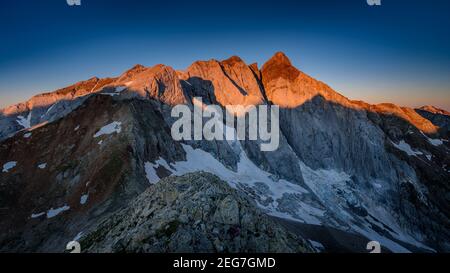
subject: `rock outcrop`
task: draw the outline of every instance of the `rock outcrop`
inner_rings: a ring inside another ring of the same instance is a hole
[[[256,209],[254,202],[230,187],[227,183],[208,173],[201,172],[184,175],[180,177],[169,177],[150,187],[128,206],[95,227],[80,240],[83,251],[88,252],[194,252],[198,253],[217,252],[263,252],[290,253],[313,252],[313,249],[307,241],[287,231],[278,224]]]
[[[216,60],[202,61],[195,62],[184,72],[180,73],[180,78],[188,83],[193,89],[193,94],[204,98],[207,103],[217,103],[221,105],[240,105],[245,106],[261,104],[265,102],[264,95],[258,80],[251,68],[247,65],[239,57],[235,56],[220,62]]]

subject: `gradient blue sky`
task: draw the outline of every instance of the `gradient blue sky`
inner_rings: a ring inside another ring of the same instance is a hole
[[[401,105],[416,106],[431,104],[450,110],[450,2],[443,0],[382,0],[382,5],[378,7],[367,6],[366,0],[250,1],[195,1],[81,0],[82,5],[78,7],[69,7],[64,0],[3,0],[0,15],[0,107],[25,100],[35,94],[56,89],[93,76],[103,77],[116,76],[137,63],[149,66],[162,62],[177,69],[184,69],[197,59],[223,59],[233,55],[240,55],[247,63],[257,62],[261,65],[277,51],[284,51],[299,69],[324,82],[348,97],[373,103],[384,102],[393,102]]]

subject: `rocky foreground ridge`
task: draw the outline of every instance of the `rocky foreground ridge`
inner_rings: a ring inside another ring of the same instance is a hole
[[[119,211],[101,223],[90,232],[80,238],[82,248],[87,252],[198,252],[202,253],[213,252],[233,252],[290,253],[313,252],[314,248],[305,240],[289,232],[256,208],[253,200],[233,189],[225,182],[213,175],[208,173],[199,172],[176,177],[170,177],[164,179],[138,196],[129,206]]]

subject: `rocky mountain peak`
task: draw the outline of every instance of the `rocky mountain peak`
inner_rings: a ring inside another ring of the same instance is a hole
[[[279,51],[280,52],[276,52],[267,63],[273,62],[286,65],[292,66],[292,64],[289,58],[283,52]]]
[[[137,64],[131,68],[123,73],[119,78],[118,80],[120,81],[124,81],[129,80],[136,75],[142,72],[146,69],[146,67],[140,64]]]
[[[235,55],[223,61],[223,63],[227,63],[231,65],[234,64],[239,63],[243,63],[245,64],[243,60],[238,56]]]
[[[287,56],[283,52],[278,52],[263,65],[261,71],[263,75],[267,78],[265,82],[267,82],[273,79],[282,78],[287,80],[292,81],[296,79],[300,73],[300,71],[294,67]]]
[[[427,105],[419,108],[417,109],[420,110],[427,111],[434,114],[438,114],[450,116],[450,112],[447,111],[436,107],[431,105]]]
[[[288,57],[283,52],[278,52],[264,64],[261,70],[261,74],[263,85],[265,89],[267,97],[272,103],[288,108],[294,108],[301,105],[307,101],[319,96],[327,100],[341,104],[348,105],[350,101],[336,92],[327,85],[322,82],[315,79],[300,71],[295,67],[292,64]]]
[[[239,57],[234,56],[226,60],[220,61],[215,60],[203,61],[197,61],[188,68],[184,74],[183,80],[186,80],[191,86],[195,95],[210,97],[213,102],[223,105],[257,105],[264,102],[263,92],[258,79],[250,67]]]
[[[116,83],[120,85],[119,90],[125,88],[128,97],[138,96],[144,98],[152,98],[160,101],[166,104],[171,105],[186,103],[185,93],[182,88],[178,74],[172,67],[160,64],[150,67],[136,66],[125,73]]]

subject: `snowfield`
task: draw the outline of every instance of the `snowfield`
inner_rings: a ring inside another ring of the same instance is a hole
[[[256,196],[257,205],[271,215],[303,223],[318,225],[329,224],[325,210],[300,199],[295,199],[295,208],[291,210],[285,210],[281,204],[283,199],[292,196],[300,196],[312,193],[318,197],[325,207],[332,208],[337,217],[346,224],[342,226],[336,223],[330,225],[345,231],[350,231],[361,234],[372,240],[378,241],[384,246],[395,252],[408,252],[410,251],[393,240],[381,235],[373,229],[373,225],[383,229],[393,238],[433,251],[412,237],[403,232],[392,215],[382,208],[368,197],[361,197],[352,187],[351,177],[347,173],[324,169],[314,170],[305,165],[302,161],[299,160],[305,182],[310,190],[304,188],[295,183],[282,179],[275,179],[273,175],[261,169],[250,160],[238,141],[231,143],[240,153],[240,160],[237,166],[237,171],[233,171],[225,166],[208,152],[183,144],[182,146],[186,153],[186,161],[179,161],[169,164],[163,157],[153,162],[145,162],[145,170],[147,178],[151,184],[157,183],[160,179],[156,172],[158,168],[163,167],[173,175],[177,176],[196,171],[205,171],[216,175],[228,183],[232,187],[246,193],[253,192]],[[366,210],[378,220],[376,221],[369,218],[357,219],[348,212],[349,203],[357,208],[361,203],[367,204]],[[382,191],[387,182],[383,181],[373,181],[373,191]],[[392,231],[386,230],[382,224],[389,227]],[[409,146],[402,144],[402,148]],[[321,248],[317,243],[316,247]],[[354,224],[358,222],[363,224]]]
[[[300,202],[300,205],[295,213],[290,213],[278,209],[278,200],[288,194],[292,194],[307,193],[308,191],[302,187],[296,184],[283,179],[275,180],[272,174],[261,169],[252,162],[248,157],[238,141],[233,143],[240,151],[240,160],[237,167],[237,172],[227,168],[219,161],[210,154],[200,149],[195,149],[188,145],[181,144],[186,153],[187,161],[178,161],[173,164],[169,164],[165,159],[160,158],[154,163],[146,162],[145,167],[148,180],[153,184],[158,182],[160,179],[156,173],[155,169],[161,166],[170,172],[177,176],[196,171],[204,171],[212,173],[229,183],[231,187],[238,189],[243,186],[260,191],[260,187],[264,188],[264,193],[260,197],[262,201],[273,200],[263,204],[257,200],[258,205],[273,215],[308,223],[317,224],[322,222],[318,219],[323,216],[324,211],[313,207],[305,203]]]

